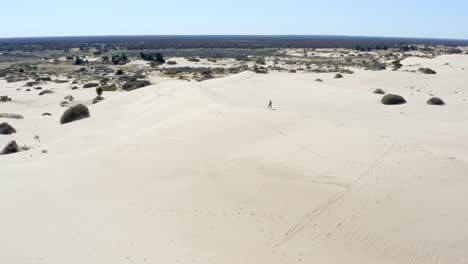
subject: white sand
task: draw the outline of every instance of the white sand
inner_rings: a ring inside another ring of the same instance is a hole
[[[342,79],[333,79],[334,74],[302,74],[274,73],[259,75],[249,72],[199,83],[172,81],[127,93],[118,93],[101,103],[90,107],[92,118],[62,126],[57,123],[64,108],[43,106],[55,115],[47,120],[40,119],[40,103],[24,96],[24,102],[0,104],[1,112],[24,112],[25,120],[7,120],[21,131],[12,137],[20,143],[38,133],[42,140],[32,151],[0,157],[0,263],[96,264],[143,263],[269,263],[354,263],[358,264],[415,263],[468,263],[468,203],[465,198],[468,187],[468,73],[468,56],[452,55],[431,60],[413,59],[408,63],[434,67],[438,75],[388,71],[378,72],[359,71]],[[381,96],[371,93],[375,87],[404,96],[409,104],[396,106],[380,105]],[[443,98],[448,105],[442,107],[425,105],[430,93]],[[273,100],[275,111],[265,109],[269,99]],[[93,97],[84,90],[80,100]],[[41,154],[41,149],[47,149],[49,154]],[[448,61],[453,67],[441,66]],[[321,77],[325,83],[314,82]]]

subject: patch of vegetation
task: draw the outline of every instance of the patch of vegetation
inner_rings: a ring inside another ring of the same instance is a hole
[[[166,62],[161,53],[147,53],[141,52],[140,55],[141,58],[146,61],[154,62],[158,64],[163,64]]]
[[[385,91],[379,88],[376,89],[372,92],[375,94],[383,94],[381,95],[385,94]]]
[[[433,75],[431,74],[436,74],[437,72],[429,68],[419,68],[419,70],[418,71],[425,74],[429,74]]]
[[[406,100],[401,96],[399,95],[389,94],[387,95],[386,95],[382,98],[381,103],[385,105],[394,105],[405,104],[406,102]]]
[[[111,58],[112,63],[116,65],[124,65],[128,63],[129,61],[129,60],[126,54],[123,54],[119,55],[113,55]]]
[[[0,135],[9,135],[11,134],[16,133],[16,129],[14,128],[9,124],[5,122],[1,123],[0,124]]]
[[[81,104],[79,104],[72,107],[71,107],[65,111],[60,120],[60,124],[65,124],[79,120],[90,117],[90,115],[89,111],[87,107]]]
[[[431,98],[427,101],[428,106],[429,105],[445,105],[445,103],[441,98],[435,97],[433,97]]]
[[[402,58],[398,59],[392,62],[393,68],[395,70],[401,69],[404,66],[401,63],[401,61],[405,58]]]
[[[4,155],[13,154],[19,152],[21,150],[19,146],[17,145],[16,141],[10,141],[4,148],[0,153],[0,155]]]
[[[130,80],[132,81],[128,81],[123,85],[122,89],[126,91],[131,91],[136,89],[143,88],[143,87],[151,85],[151,84],[149,81],[145,80]]]
[[[83,88],[89,88],[98,87],[99,85],[99,83],[87,83],[83,85]]]

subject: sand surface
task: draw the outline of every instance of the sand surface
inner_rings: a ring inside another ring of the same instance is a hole
[[[468,55],[452,55],[429,59],[412,58],[403,62],[403,70],[413,70],[415,64],[436,69],[436,75],[387,70],[378,72],[358,70],[342,79],[333,79],[334,74],[276,73],[262,75],[246,72],[224,78],[197,83],[171,80],[128,93],[104,93],[105,101],[90,107],[91,118],[61,126],[58,121],[64,109],[58,105],[60,99],[72,92],[65,88],[39,99],[36,92],[28,94],[0,83],[0,94],[8,94],[17,101],[0,104],[1,111],[23,114],[24,120],[6,120],[18,129],[17,135],[0,137],[2,146],[11,139],[34,146],[32,150],[0,157],[0,262],[12,264],[32,263],[49,264],[194,263],[232,264],[319,263],[373,264],[400,263],[468,263],[468,139]],[[381,96],[372,93],[374,87],[405,96],[408,105],[386,106],[380,104]],[[94,89],[72,91],[77,100],[84,102],[93,98]],[[430,106],[425,103],[432,95],[444,98],[446,106]],[[275,110],[265,108],[271,98]],[[41,117],[42,112],[51,112],[53,117]],[[41,141],[32,140],[38,134]]]

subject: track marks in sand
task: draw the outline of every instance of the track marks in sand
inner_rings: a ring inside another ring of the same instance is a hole
[[[439,250],[434,248],[430,249],[419,245],[400,245],[396,247],[388,240],[380,237],[375,233],[366,233],[361,229],[357,230],[354,230],[350,238],[352,242],[361,245],[363,250],[371,252],[377,255],[384,256],[388,259],[392,259],[397,263],[420,264],[448,264],[449,262],[445,261],[441,256]]]
[[[307,227],[313,223],[313,228],[317,227],[316,220],[332,207],[338,203],[344,200],[345,196],[351,191],[354,186],[363,180],[368,178],[371,179],[375,179],[374,177],[370,177],[373,175],[374,171],[383,161],[386,157],[394,151],[397,144],[393,143],[385,149],[380,156],[372,161],[362,172],[358,174],[356,178],[346,185],[344,189],[334,194],[328,199],[317,207],[309,211],[296,223],[289,227],[289,229],[285,232],[277,243],[278,247],[292,240],[299,234]],[[341,227],[342,223],[341,221],[338,227]],[[348,217],[352,219],[352,216]],[[331,235],[332,233],[327,234]]]

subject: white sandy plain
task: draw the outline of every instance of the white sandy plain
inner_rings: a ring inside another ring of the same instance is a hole
[[[0,157],[0,263],[25,264],[216,263],[231,264],[254,263],[344,263],[348,264],[425,263],[468,263],[468,123],[468,55],[454,55],[428,59],[411,59],[402,63],[409,65],[419,64],[437,70],[437,75],[390,71],[372,72],[359,70],[341,79],[333,79],[334,74],[278,73],[259,75],[249,72],[199,83],[178,81],[169,81],[128,93],[104,94],[106,101],[90,106],[91,118],[61,126],[58,122],[63,109],[57,101],[71,91],[64,91],[41,98],[1,86],[0,91],[20,101],[0,104],[1,112],[23,113],[25,120],[5,120],[19,130],[14,136],[1,136],[2,147],[10,139],[35,146],[29,151]],[[380,104],[381,96],[372,93],[374,87],[405,96],[407,105],[387,106]],[[92,100],[92,89],[72,91],[78,100]],[[426,105],[431,93],[446,100],[447,106]],[[276,110],[265,109],[269,98]],[[41,117],[41,112],[52,112],[52,118]],[[40,136],[41,142],[32,142],[34,134]],[[323,83],[314,81],[322,77]]]

